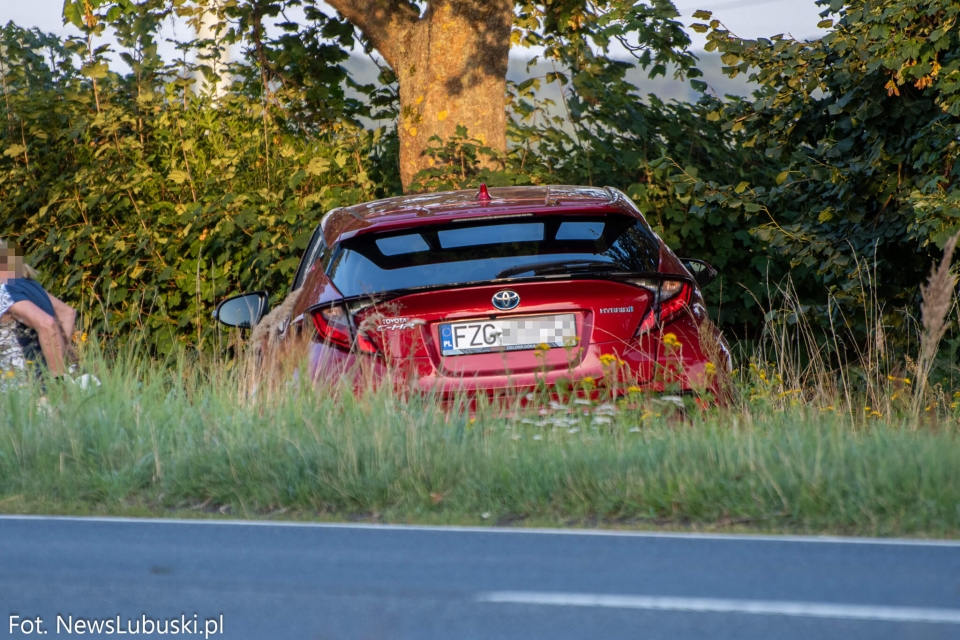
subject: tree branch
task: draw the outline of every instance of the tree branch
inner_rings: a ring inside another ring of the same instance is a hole
[[[418,22],[420,15],[419,7],[407,0],[327,0],[327,3],[335,9],[352,24],[359,28],[392,67],[396,64],[395,45],[406,30]]]

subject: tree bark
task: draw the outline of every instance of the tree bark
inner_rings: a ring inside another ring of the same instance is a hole
[[[328,0],[344,17],[360,29],[393,69],[399,81],[400,103],[399,133],[401,180],[406,191],[417,173],[431,164],[424,151],[433,135],[445,140],[455,134],[458,126],[466,127],[469,136],[498,151],[506,150],[506,78],[513,13],[513,0],[432,0],[421,17],[416,7],[404,0]]]

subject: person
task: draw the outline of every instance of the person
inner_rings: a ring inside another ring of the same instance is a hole
[[[46,292],[35,278],[36,272],[24,262],[23,252],[15,242],[0,240],[0,368],[4,377],[13,377],[27,371],[31,363],[45,365],[53,376],[58,377],[66,373],[66,358],[70,350],[68,336],[72,336],[76,319],[76,311],[55,297]]]

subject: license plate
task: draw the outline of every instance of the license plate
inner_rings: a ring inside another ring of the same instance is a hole
[[[545,344],[551,347],[562,347],[575,343],[577,337],[576,326],[576,318],[573,313],[547,316],[531,316],[525,317],[445,323],[439,326],[442,356],[464,355],[498,351],[511,351],[535,349],[538,345]]]

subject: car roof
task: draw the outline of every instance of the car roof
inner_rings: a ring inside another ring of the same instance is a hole
[[[414,194],[378,200],[332,210],[322,220],[323,233],[327,246],[362,233],[400,229],[455,220],[474,219],[529,214],[600,213],[618,212],[642,219],[642,215],[628,198],[616,189],[581,186],[551,185],[542,186],[495,187],[456,191]]]

